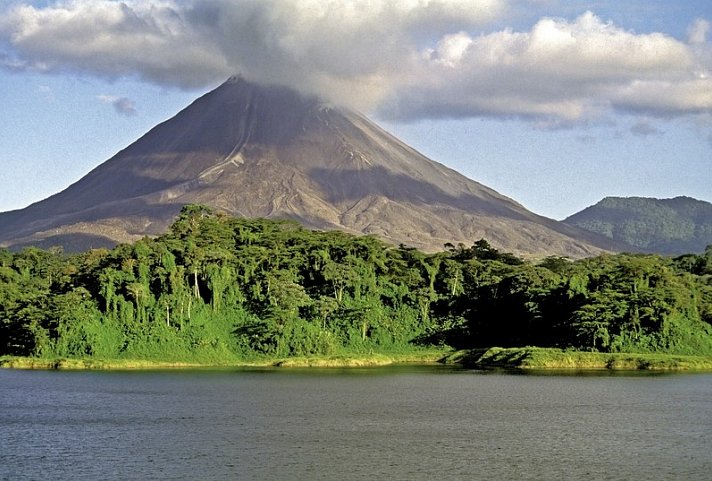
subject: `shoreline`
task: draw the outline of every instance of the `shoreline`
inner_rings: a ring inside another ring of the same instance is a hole
[[[712,357],[708,356],[659,353],[609,353],[565,350],[554,348],[525,347],[519,348],[505,348],[493,347],[489,348],[456,351],[442,360],[446,364],[460,364],[467,368],[478,369],[561,370],[658,371],[712,371]]]
[[[454,351],[445,349],[403,354],[384,353],[282,358],[270,358],[246,360],[230,360],[214,362],[188,361],[167,361],[143,359],[44,358],[20,357],[11,356],[0,357],[0,368],[35,370],[151,370],[245,368],[358,368],[381,367],[399,364],[430,364],[459,365],[468,369],[553,370],[573,371],[580,370],[637,371],[712,371],[712,357],[706,356],[657,353],[609,353],[578,351],[536,347],[506,348],[494,347]]]
[[[214,362],[188,361],[165,361],[145,359],[103,359],[81,358],[39,358],[12,356],[0,357],[0,368],[26,370],[155,370],[229,368],[344,368],[379,367],[400,364],[433,364],[438,363],[453,351],[449,350],[432,350],[428,351],[400,354],[386,353],[304,357],[255,359],[249,360],[230,360]]]

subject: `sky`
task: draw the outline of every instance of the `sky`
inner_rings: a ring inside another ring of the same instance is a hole
[[[599,1],[557,0],[67,0],[0,1],[0,212],[21,208],[60,191],[234,74],[252,81],[284,85],[360,111],[424,154],[514,199],[538,214],[560,220],[608,196],[674,197],[684,195],[712,202],[712,3],[708,0],[603,0]]]

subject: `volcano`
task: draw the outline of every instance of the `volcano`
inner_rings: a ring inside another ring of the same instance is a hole
[[[0,246],[17,248],[29,245],[44,247],[61,246],[70,251],[109,246],[163,233],[185,204],[203,204],[236,216],[292,219],[309,228],[374,235],[386,241],[432,251],[442,250],[445,243],[470,245],[482,237],[497,248],[525,256],[563,255],[577,258],[596,254],[611,248],[610,241],[583,230],[532,213],[513,200],[422,155],[358,113],[282,87],[257,85],[235,76],[203,96],[61,192],[25,208],[0,214]]]

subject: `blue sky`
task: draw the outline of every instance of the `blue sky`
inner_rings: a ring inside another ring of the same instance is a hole
[[[236,72],[254,81],[280,83],[361,110],[421,152],[517,200],[539,214],[561,219],[607,196],[694,197],[712,202],[712,3],[708,1],[514,1],[402,0],[384,1],[274,0],[138,1],[82,0],[29,2],[0,0],[0,166],[0,211],[21,208],[61,190]]]

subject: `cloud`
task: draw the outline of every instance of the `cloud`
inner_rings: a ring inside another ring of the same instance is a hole
[[[100,95],[96,97],[103,103],[111,104],[114,108],[116,112],[122,115],[131,116],[136,114],[137,112],[134,101],[126,97],[118,97],[110,95]]]
[[[575,138],[579,141],[584,144],[592,144],[596,143],[598,139],[595,136],[591,135],[580,135]]]
[[[411,87],[396,92],[385,109],[398,118],[415,118],[427,116],[511,116],[555,119],[555,123],[585,121],[611,109],[632,110],[663,115],[712,110],[712,81],[704,76],[694,52],[688,45],[660,33],[634,34],[602,21],[590,11],[571,22],[561,19],[543,18],[527,32],[502,31],[476,36],[460,33],[454,43],[452,37],[445,37],[433,48],[425,52],[420,67],[421,73]]]
[[[124,0],[70,0],[40,8],[21,4],[0,14],[0,63],[49,72],[76,72],[108,78],[133,77],[157,84],[188,89],[210,87],[236,73],[252,80],[283,84],[392,119],[407,120],[481,116],[526,118],[541,126],[560,127],[597,119],[617,110],[648,116],[677,116],[712,112],[712,49],[706,38],[710,23],[700,18],[689,27],[687,43],[661,33],[636,34],[586,12],[573,20],[543,17],[526,30],[491,29],[495,19],[500,25],[513,8],[506,0],[373,0],[366,2],[355,0]]]
[[[183,21],[182,12],[171,2],[160,1],[128,2],[73,0],[42,8],[22,4],[6,12],[0,18],[0,46],[3,40],[12,47],[16,55],[28,68],[48,72],[73,70],[112,79],[125,76],[136,76],[151,82],[188,88],[202,86],[214,81],[217,76],[226,76],[230,70],[224,62],[217,46],[206,43],[197,30]]]
[[[27,66],[26,63],[14,58],[6,53],[0,51],[0,68],[10,71],[18,71],[18,72],[27,70]]]
[[[642,120],[640,120],[633,125],[630,129],[630,132],[634,135],[641,137],[647,137],[653,135],[661,135],[664,133],[649,122]]]
[[[710,23],[705,19],[697,18],[693,23],[688,29],[688,43],[695,45],[704,44],[706,41],[706,36],[709,31],[710,27]]]

